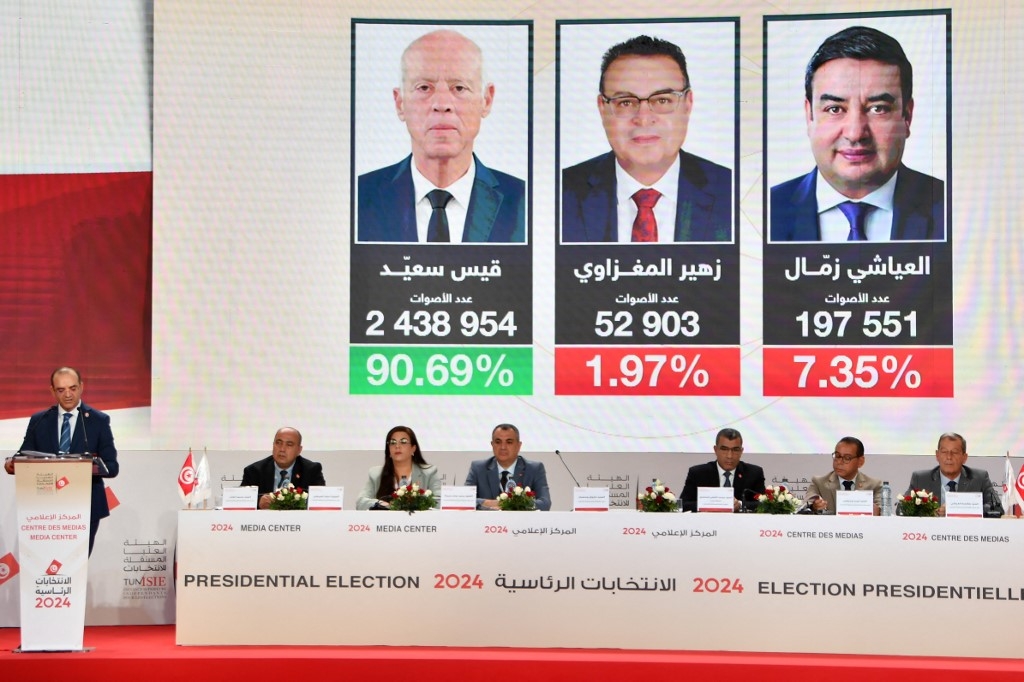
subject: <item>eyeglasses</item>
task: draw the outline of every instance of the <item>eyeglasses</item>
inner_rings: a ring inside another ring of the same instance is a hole
[[[743,450],[742,446],[729,447],[725,446],[716,446],[716,449],[724,453],[726,452],[734,454],[741,454]]]
[[[677,108],[682,97],[690,90],[689,85],[682,90],[659,92],[644,98],[634,96],[608,97],[602,93],[601,98],[616,118],[627,118],[636,115],[639,111],[642,103],[647,102],[652,113],[661,115],[673,113]]]
[[[407,438],[402,438],[400,439],[391,439],[386,443],[390,446],[395,446],[400,444],[402,445],[406,445],[410,444],[410,440]]]
[[[837,461],[841,461],[845,463],[848,463],[860,457],[860,455],[842,455],[837,452],[833,452],[831,456],[833,460]]]

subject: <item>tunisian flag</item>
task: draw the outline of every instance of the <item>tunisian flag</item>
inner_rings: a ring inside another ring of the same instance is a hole
[[[179,494],[184,504],[189,504],[196,485],[196,471],[191,448],[178,474],[178,488]]]

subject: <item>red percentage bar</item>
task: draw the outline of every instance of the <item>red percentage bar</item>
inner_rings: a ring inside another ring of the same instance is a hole
[[[612,346],[587,347],[565,346],[555,348],[555,395],[657,395],[734,396],[740,393],[740,351],[738,347],[694,347],[650,346],[630,347]]]
[[[949,347],[856,347],[834,348],[806,347],[765,347],[763,353],[764,396],[892,397],[954,397],[953,349]]]

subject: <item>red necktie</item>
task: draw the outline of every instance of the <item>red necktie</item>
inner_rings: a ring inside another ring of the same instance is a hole
[[[631,197],[638,207],[638,212],[633,225],[631,238],[632,242],[658,242],[657,226],[653,208],[661,197],[661,193],[653,189],[643,189],[638,191]]]

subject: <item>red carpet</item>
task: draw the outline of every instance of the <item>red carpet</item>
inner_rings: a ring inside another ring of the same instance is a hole
[[[11,651],[20,644],[17,628],[0,628],[0,672],[3,680],[57,680],[73,678],[76,682],[142,679],[151,682],[199,679],[233,681],[286,673],[280,663],[301,662],[302,677],[329,680],[352,679],[379,679],[414,674],[417,682],[520,679],[535,682],[578,680],[623,682],[642,679],[733,680],[769,679],[777,675],[789,679],[820,679],[843,682],[926,679],[930,682],[968,682],[976,680],[1024,680],[1024,660],[1013,660],[691,652],[649,652],[606,650],[428,648],[424,647],[176,647],[173,626],[87,627],[84,642],[93,652],[68,654],[16,654]]]

